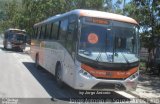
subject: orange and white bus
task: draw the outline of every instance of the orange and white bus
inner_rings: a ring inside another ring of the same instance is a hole
[[[138,23],[134,19],[124,16],[100,11],[90,10],[86,10],[78,9],[62,14],[57,15],[49,18],[41,22],[34,25],[34,33],[33,38],[31,42],[31,56],[35,61],[36,67],[40,66],[44,68],[54,75],[55,75],[57,83],[61,88],[64,83],[70,86],[75,89],[84,90],[105,90],[109,91],[122,90],[135,90],[137,85],[139,73],[139,40]]]

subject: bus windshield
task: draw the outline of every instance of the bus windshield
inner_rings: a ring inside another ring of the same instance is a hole
[[[139,39],[138,34],[138,29],[136,25],[122,22],[108,20],[94,19],[87,19],[85,17],[81,19],[81,33],[79,47],[78,51],[78,55],[91,60],[99,62],[116,63],[131,63],[139,61],[138,58]]]
[[[16,40],[19,41],[24,41],[25,39],[25,35],[19,34],[16,35]]]
[[[8,35],[8,40],[13,41],[23,41],[21,42],[25,41],[25,34],[15,33],[11,33],[9,34]]]

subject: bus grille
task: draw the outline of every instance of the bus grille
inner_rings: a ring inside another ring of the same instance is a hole
[[[119,83],[107,83],[101,82],[92,87],[92,89],[105,89],[108,90],[106,89],[113,90],[126,90],[125,86],[123,84]]]
[[[12,42],[13,45],[22,45],[22,43],[18,42]]]

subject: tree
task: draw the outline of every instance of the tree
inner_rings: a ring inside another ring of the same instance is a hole
[[[4,29],[11,27],[22,28],[20,29],[25,29],[30,33],[28,34],[32,34],[32,28],[34,24],[50,17],[54,15],[63,13],[71,10],[74,9],[78,8],[83,9],[90,9],[101,10],[102,8],[102,1],[100,0],[94,0],[94,3],[93,0],[22,0],[22,2],[16,2],[19,0],[13,0],[13,1],[6,4],[5,7],[6,15],[8,17],[4,20],[2,25]]]
[[[128,4],[127,5],[125,9],[127,15],[134,18],[139,22],[140,26],[140,35],[142,46],[148,49],[149,54],[148,61],[152,60],[151,59],[152,54],[150,53],[154,53],[154,50],[156,46],[156,44],[154,40],[155,40],[155,37],[160,37],[160,24],[158,24],[159,19],[160,15],[160,1],[156,0],[134,0],[136,1],[132,1]]]
[[[6,29],[10,27],[15,27],[23,29],[26,29],[29,33],[30,35],[32,32],[32,26],[36,23],[48,18],[54,15],[59,14],[75,9],[88,9],[105,11],[109,12],[113,12],[122,14],[122,9],[121,7],[123,0],[116,0],[116,2],[112,3],[114,1],[110,0],[70,0],[13,0],[9,2],[5,5],[5,7],[6,19],[4,19],[2,25],[3,29]],[[109,5],[108,9],[103,8],[104,1]]]
[[[1,23],[2,23],[2,27],[5,29],[9,27],[16,27],[18,23],[17,22],[17,18],[20,11],[19,10],[19,6],[20,8],[19,2],[18,2],[15,0],[12,1],[14,2],[9,2],[5,3],[5,9],[4,7],[5,13],[5,17]]]

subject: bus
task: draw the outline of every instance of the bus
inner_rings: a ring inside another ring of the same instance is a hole
[[[139,70],[139,26],[137,22],[132,18],[116,14],[99,11],[93,10],[76,9],[63,14],[59,14],[57,15],[35,24],[33,27],[34,31],[34,34],[31,41],[31,48],[30,52],[31,56],[35,62],[35,67],[41,67],[45,69],[55,76],[55,78],[59,87],[63,87],[64,84],[69,86],[76,90],[100,90],[113,91],[117,90],[124,91],[128,91],[135,90],[138,82]]]
[[[4,49],[16,50],[23,51],[25,49],[26,45],[26,31],[24,30],[12,28],[8,29],[7,29],[4,34],[4,40],[3,41]]]

